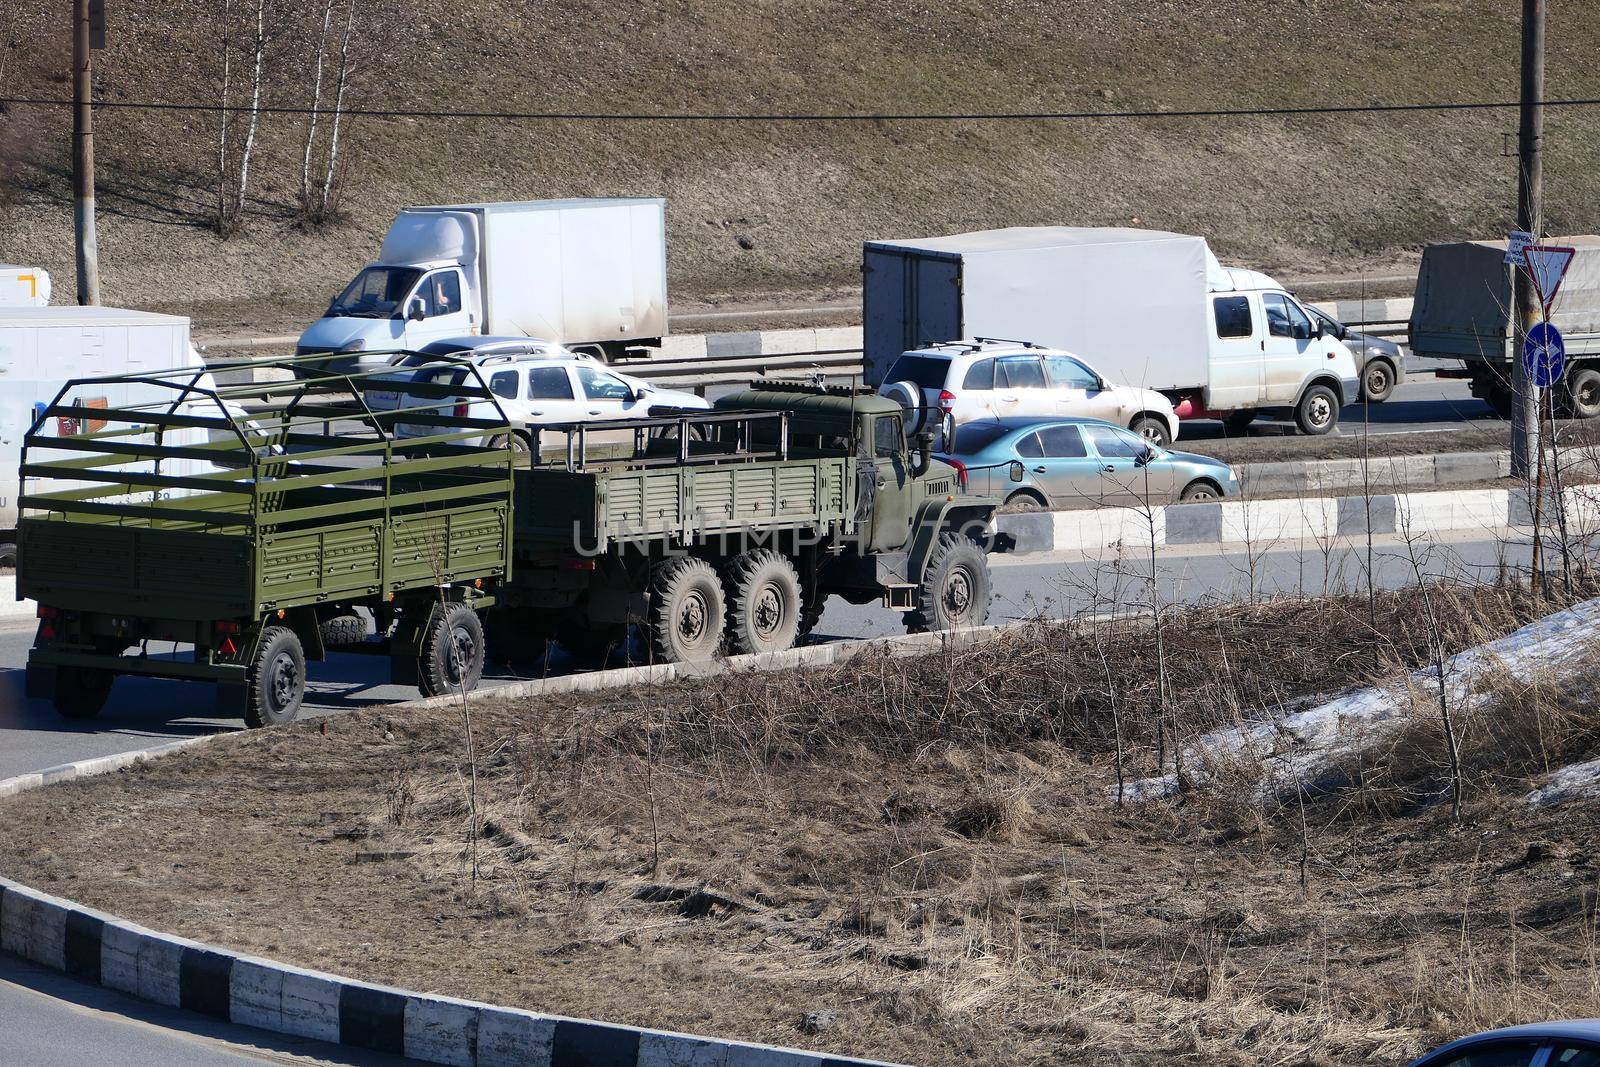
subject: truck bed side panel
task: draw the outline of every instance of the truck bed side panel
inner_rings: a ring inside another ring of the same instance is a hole
[[[392,521],[392,552],[387,584],[389,589],[502,573],[506,549],[506,505],[494,504],[438,512],[396,516]]]

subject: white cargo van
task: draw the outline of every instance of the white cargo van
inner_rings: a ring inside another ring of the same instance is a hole
[[[630,348],[658,346],[667,328],[664,200],[657,198],[600,198],[407,208],[392,223],[376,261],[364,268],[298,340],[298,354],[336,353],[324,366],[328,370],[381,368],[395,351],[417,349],[439,338],[473,334],[537,337],[604,359],[620,357]]]
[[[52,401],[68,379],[143,372],[159,372],[200,363],[190,346],[188,318],[103,307],[60,306],[0,309],[0,567],[15,566],[17,506],[22,443],[40,407]],[[126,394],[126,385],[86,389],[82,396],[69,397],[89,409],[138,401]]]
[[[864,247],[865,381],[878,386],[901,353],[960,338],[1005,338],[1073,352],[1115,382],[1156,390],[1169,398],[1179,418],[1222,418],[1238,429],[1262,412],[1290,414],[1304,433],[1323,434],[1336,427],[1340,408],[1358,398],[1358,373],[1352,354],[1271,277],[1253,271],[1223,268],[1201,237],[1127,228],[1040,227],[992,230],[924,240],[868,242]]]

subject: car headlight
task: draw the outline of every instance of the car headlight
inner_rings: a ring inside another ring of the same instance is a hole
[[[1238,474],[1236,469],[1230,466],[1227,469],[1227,476],[1229,481],[1238,481]]]
[[[366,348],[366,340],[358,338],[347,343],[338,350],[341,353],[355,353],[364,351]]]

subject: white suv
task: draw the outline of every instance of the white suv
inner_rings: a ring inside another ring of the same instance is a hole
[[[488,353],[469,357],[512,425],[523,426],[605,421],[647,417],[654,408],[710,409],[710,402],[689,392],[659,389],[647,382],[611,371],[596,361],[558,349],[555,353],[538,355]],[[373,411],[390,411],[403,407],[425,407],[429,402],[406,393],[405,384],[457,385],[469,372],[458,362],[441,362],[438,357],[419,352],[397,361],[394,374],[372,379],[363,396]],[[487,400],[457,403],[446,400],[437,402],[440,411],[450,408],[457,417],[498,418]],[[400,422],[394,429],[397,437],[425,436],[441,432],[433,426]],[[519,439],[509,443],[518,448]]]
[[[955,426],[981,419],[1036,416],[1043,419],[1065,416],[1101,419],[1128,428],[1160,446],[1170,445],[1178,435],[1178,420],[1170,400],[1157,391],[1108,383],[1097,371],[1071,353],[1020,342],[980,338],[940,343],[903,353],[890,368],[879,393],[901,403],[908,432],[930,430],[945,439]]]

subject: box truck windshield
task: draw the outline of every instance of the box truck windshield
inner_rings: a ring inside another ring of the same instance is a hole
[[[326,313],[326,317],[355,317],[386,318],[395,314],[422,274],[421,270],[415,268],[372,266],[363,270],[356,278],[334,301]]]

